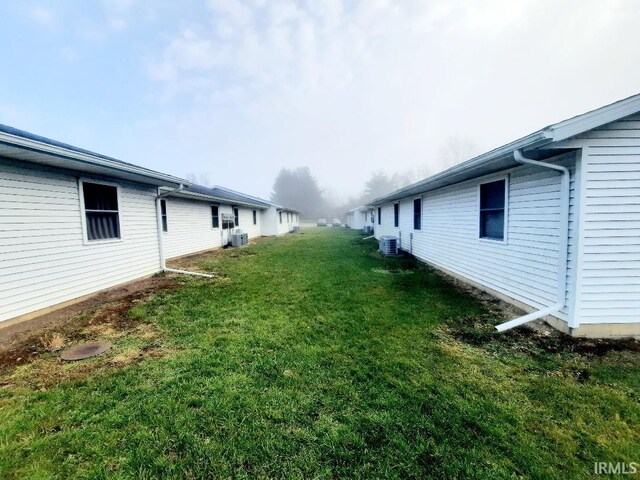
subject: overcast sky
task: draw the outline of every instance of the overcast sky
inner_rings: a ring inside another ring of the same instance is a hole
[[[193,174],[210,184],[218,184],[267,197],[279,168],[308,165],[324,188],[339,198],[359,192],[372,170],[382,169],[390,173],[429,166],[437,171],[439,150],[448,139],[458,136],[488,150],[554,122],[640,92],[640,1],[604,0],[479,0],[360,0],[274,1],[258,0],[163,1],[159,0],[50,1],[6,0],[0,3],[2,68],[0,75],[0,122],[181,177]]]

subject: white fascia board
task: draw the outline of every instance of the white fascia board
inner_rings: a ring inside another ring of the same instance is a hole
[[[640,94],[639,94],[583,114],[571,118],[555,124],[547,128],[553,131],[554,141],[561,141],[607,124],[616,121],[640,111]]]
[[[109,160],[85,153],[78,152],[61,147],[44,143],[3,132],[0,132],[0,142],[13,146],[20,149],[26,149],[36,153],[41,153],[47,155],[51,155],[74,162],[78,162],[101,167],[106,168],[115,172],[123,172],[162,181],[171,185],[190,185],[191,183],[183,179],[151,170],[146,168]],[[68,169],[75,169],[71,164]]]

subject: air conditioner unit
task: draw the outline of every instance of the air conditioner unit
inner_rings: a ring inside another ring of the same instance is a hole
[[[386,256],[393,256],[398,254],[398,241],[397,237],[386,235],[380,237],[379,242],[379,248],[382,253]]]
[[[296,225],[292,227],[292,232],[295,233],[299,233],[300,229],[300,227]]]
[[[373,226],[369,225],[367,225],[362,228],[364,234],[372,234],[373,232]]]
[[[233,233],[231,236],[231,244],[233,247],[237,247],[242,246],[248,244],[248,234],[246,233]]]

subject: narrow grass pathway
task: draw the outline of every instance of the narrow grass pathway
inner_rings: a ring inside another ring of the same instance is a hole
[[[9,478],[443,478],[588,478],[595,462],[640,462],[640,362],[637,352],[617,348],[591,355],[554,340],[531,339],[520,333],[494,336],[486,308],[427,269],[419,268],[409,260],[381,259],[372,244],[351,231],[310,229],[299,235],[264,240],[247,248],[221,252],[194,260],[197,267],[221,275],[214,281],[183,277],[179,289],[163,291],[137,306],[128,314],[157,330],[170,354],[38,390],[19,388],[0,389],[0,478]]]

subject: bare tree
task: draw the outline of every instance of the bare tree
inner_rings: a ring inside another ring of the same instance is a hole
[[[435,167],[440,171],[463,162],[479,154],[481,150],[474,140],[468,137],[457,134],[448,137],[440,147]]]

